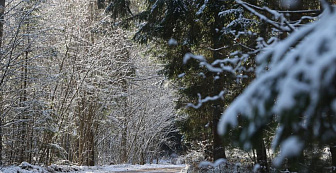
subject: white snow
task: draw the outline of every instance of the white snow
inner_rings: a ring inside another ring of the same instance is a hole
[[[212,167],[216,167],[224,163],[226,163],[226,159],[220,158],[222,159],[217,159],[214,163],[207,161],[202,161],[199,165],[199,167],[203,168]]]
[[[168,41],[168,45],[173,46],[178,45],[178,44],[177,40],[176,40],[172,38]]]
[[[125,165],[119,165],[103,166],[85,167],[86,166],[80,167],[84,170],[80,171],[80,173],[85,173],[89,172],[96,173],[101,173],[118,172],[139,171],[142,170],[151,169],[155,169],[174,168],[181,168],[182,171],[183,167],[184,169],[186,165],[173,165],[155,164],[136,165],[123,164]]]
[[[254,171],[255,173],[259,171],[261,167],[260,164],[256,164],[253,169],[253,173]]]
[[[220,60],[216,60],[210,64],[211,63],[208,63],[205,57],[201,55],[195,55],[191,53],[186,53],[183,59],[183,63],[186,64],[190,59],[194,59],[200,61],[200,66],[203,67],[208,68],[206,69],[212,72],[217,73],[229,72],[235,74],[239,69],[239,62],[244,61],[247,57],[244,56],[242,57],[235,56],[234,58],[229,58]],[[232,67],[232,66],[236,66],[237,67]]]
[[[276,29],[283,31],[293,31],[294,29],[294,24],[290,24],[284,16],[283,14],[278,12],[274,10],[272,10],[267,7],[259,7],[248,3],[241,0],[236,0],[236,4],[237,3],[241,5],[246,9],[262,20],[263,20],[267,23],[272,25]],[[260,9],[258,10],[266,11],[273,15],[273,18],[279,21],[275,21],[270,19],[264,15],[256,11],[255,9]]]
[[[138,172],[149,170],[157,169],[158,171],[161,169],[173,169],[180,170],[184,169],[187,165],[180,164],[176,165],[168,164],[153,164],[137,165],[124,164],[120,165],[115,165],[93,166],[66,166],[52,165],[61,169],[63,170],[56,171],[56,173],[60,171],[60,172],[65,171],[65,172],[82,173],[104,173],[121,172],[140,171]],[[43,173],[48,172],[48,168],[32,165],[28,163],[24,162],[19,166],[9,166],[0,168],[0,173],[11,173],[15,172],[26,173]],[[50,169],[49,172],[51,171]]]
[[[183,59],[183,63],[186,64],[189,59],[195,59],[200,61],[201,62],[205,62],[206,61],[204,56],[198,55],[194,55],[190,53],[189,53],[185,54],[185,55]]]
[[[43,173],[48,171],[44,168],[39,166],[33,165],[30,164],[26,162],[22,162],[19,166],[13,166],[1,167],[0,169],[0,173],[17,173],[15,172],[22,173]]]
[[[185,73],[182,73],[178,75],[178,78],[181,78],[185,76]]]
[[[203,103],[205,103],[209,101],[213,101],[216,100],[225,98],[223,97],[225,93],[224,91],[221,91],[219,94],[211,97],[212,96],[208,96],[203,99],[202,100],[201,94],[198,93],[198,98],[199,96],[198,103],[199,104],[195,105],[191,103],[189,103],[188,102],[187,107],[191,107],[197,109],[201,107]]]
[[[201,15],[206,7],[208,3],[208,0],[204,0],[204,4],[202,5],[198,11],[197,13],[196,11],[196,15]]]

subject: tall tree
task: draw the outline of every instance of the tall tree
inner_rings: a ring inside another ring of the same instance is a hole
[[[148,5],[146,10],[138,14],[131,15],[131,13],[127,13],[127,8],[118,8],[116,0],[109,4],[108,9],[112,10],[112,18],[119,14],[122,16],[129,14],[129,18],[125,19],[123,23],[128,22],[132,19],[136,19],[146,21],[139,29],[133,38],[141,43],[153,42],[161,47],[156,53],[161,54],[162,52],[161,60],[167,64],[163,71],[167,76],[183,86],[185,89],[180,91],[180,106],[185,106],[189,102],[198,102],[198,93],[203,96],[212,95],[217,95],[224,89],[229,89],[234,78],[232,71],[225,74],[220,74],[209,72],[200,73],[203,68],[194,66],[190,64],[183,66],[181,62],[185,54],[190,53],[199,54],[204,54],[210,63],[214,62],[228,55],[234,44],[234,36],[229,33],[227,28],[231,27],[232,30],[240,28],[249,27],[249,22],[242,26],[244,19],[239,17],[243,11],[231,1],[187,1],[181,0],[177,1],[165,0],[157,1],[147,1]],[[222,100],[215,101],[211,103],[203,105],[202,111],[194,111],[187,110],[188,113],[195,123],[184,129],[190,134],[201,129],[205,134],[198,134],[198,136],[203,136],[212,146],[212,159],[225,158],[224,146],[216,130],[218,119],[229,98]],[[210,131],[204,126],[208,123],[212,125]],[[236,17],[243,20],[236,20],[234,24],[231,19],[235,19]],[[183,78],[178,78],[181,73],[185,74]],[[227,11],[220,14],[225,8]],[[198,120],[192,116],[196,117],[201,116]],[[183,126],[188,126],[187,121]],[[206,79],[202,80],[204,76]]]
[[[4,20],[5,4],[5,0],[1,0],[0,3],[0,49],[2,52],[2,45],[4,25]],[[4,115],[3,108],[1,105],[0,110],[0,165],[2,165],[3,164],[2,159],[3,159],[2,154],[3,132],[2,128],[3,122],[3,117]],[[3,75],[0,84],[0,103],[2,106],[2,91],[3,77],[4,77]],[[0,55],[0,59],[2,59],[3,55],[1,53]]]

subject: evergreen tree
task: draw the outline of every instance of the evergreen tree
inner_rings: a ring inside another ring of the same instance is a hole
[[[280,153],[273,163],[277,166],[280,166],[286,158],[296,157],[288,162],[302,163],[300,157],[307,157],[303,155],[304,149],[315,143],[321,146],[325,145],[329,145],[333,146],[335,132],[330,128],[334,122],[333,113],[334,88],[333,90],[335,72],[332,64],[334,53],[331,49],[323,49],[336,44],[330,38],[335,35],[334,26],[335,9],[329,5],[325,5],[326,9],[321,18],[317,21],[311,24],[306,25],[294,32],[287,38],[280,42],[272,44],[259,54],[257,58],[259,64],[257,68],[258,77],[230,106],[222,117],[220,128],[221,133],[227,130],[227,127],[237,125],[241,119],[245,119],[248,124],[243,127],[240,137],[243,143],[249,144],[257,134],[260,131],[269,123],[273,120],[279,124],[273,142],[273,149],[280,149]],[[303,167],[290,167],[291,170],[302,171]],[[314,73],[310,72],[311,69],[315,69]],[[312,39],[316,44],[312,45]],[[294,143],[297,147],[292,148]],[[312,166],[317,163],[311,163]]]
[[[134,39],[141,43],[146,43],[150,42],[156,45],[154,53],[159,56],[161,60],[167,64],[162,72],[177,83],[184,88],[179,91],[180,98],[178,104],[178,108],[184,108],[187,103],[198,103],[199,96],[215,96],[219,94],[224,90],[232,92],[237,88],[235,81],[236,78],[233,71],[229,71],[220,74],[216,72],[212,72],[203,67],[197,66],[198,62],[194,61],[185,65],[182,64],[183,57],[187,54],[200,54],[204,55],[209,63],[217,63],[218,68],[221,64],[216,61],[226,58],[234,50],[238,50],[242,47],[237,43],[235,39],[239,31],[247,31],[247,28],[255,25],[255,21],[245,19],[243,15],[244,11],[235,4],[234,1],[213,1],[161,0],[155,1],[147,1],[147,9],[140,13],[132,16],[131,12],[127,12],[129,8],[122,7],[118,8],[117,5],[124,5],[123,1],[113,1],[107,6],[106,10],[111,10],[112,17],[116,18],[118,13],[122,16],[129,15],[122,23],[126,23],[133,19],[137,19],[144,22],[136,33]],[[182,130],[187,138],[198,141],[205,141],[212,146],[212,159],[225,158],[224,146],[221,138],[217,133],[217,123],[222,112],[225,106],[228,105],[235,94],[231,96],[226,96],[221,99],[204,104],[197,110],[188,109],[184,111],[189,115],[186,121],[181,122]],[[242,43],[248,42],[247,37]],[[207,124],[212,125],[208,128]]]

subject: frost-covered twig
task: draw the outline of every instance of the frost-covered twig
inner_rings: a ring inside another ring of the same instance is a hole
[[[240,0],[236,0],[237,3],[241,5],[252,13],[258,17],[262,20],[271,25],[280,31],[287,32],[291,32],[295,30],[295,27],[292,26],[282,14],[274,10],[269,9],[268,7],[258,7],[248,3],[244,2]],[[272,14],[275,18],[276,19],[280,19],[280,24],[277,22],[270,19],[264,15],[256,11],[255,9],[256,9],[268,12]]]
[[[203,99],[201,98],[201,94],[198,93],[198,98],[199,96],[198,103],[197,105],[191,104],[193,103],[189,103],[188,102],[187,107],[191,107],[197,109],[201,107],[203,103],[205,103],[209,101],[214,101],[219,99],[223,99],[223,97],[225,93],[225,91],[221,91],[218,95],[214,96],[210,97],[212,96],[208,96]]]
[[[239,59],[233,58],[234,59],[229,59],[229,58],[221,60],[217,60],[210,64],[207,62],[205,57],[200,55],[194,55],[190,53],[188,53],[184,56],[183,61],[184,65],[185,64],[189,61],[187,60],[194,59],[200,61],[200,66],[206,67],[209,71],[216,73],[231,72],[229,73],[235,74],[235,71],[233,67],[229,65],[225,65],[224,63],[229,63],[232,65],[236,65],[239,61]],[[215,67],[215,66],[219,66],[220,67]]]

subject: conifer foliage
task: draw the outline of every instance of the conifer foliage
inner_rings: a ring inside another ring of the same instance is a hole
[[[275,152],[280,148],[280,156],[273,161],[278,167],[285,158],[293,156],[301,158],[305,156],[304,149],[317,143],[321,146],[325,144],[330,145],[333,151],[333,123],[329,124],[326,119],[333,120],[333,81],[334,75],[332,66],[333,42],[325,37],[334,35],[333,25],[331,21],[334,9],[327,5],[323,6],[317,1],[282,1],[276,2],[256,1],[206,1],[158,0],[147,2],[147,8],[141,13],[130,16],[122,21],[127,22],[133,19],[140,21],[138,30],[133,39],[142,43],[155,42],[161,49],[155,52],[167,65],[163,72],[182,87],[179,92],[178,107],[183,107],[187,103],[195,103],[187,105],[198,109],[194,110],[187,109],[184,113],[188,114],[187,120],[183,122],[181,128],[187,138],[194,140],[211,139],[207,141],[213,148],[212,158],[225,157],[225,152],[218,157],[214,153],[222,153],[216,147],[225,147],[217,139],[215,130],[211,135],[203,126],[212,125],[212,130],[216,129],[217,118],[225,108],[229,106],[221,118],[219,129],[220,134],[229,134],[234,138],[239,140],[244,149],[255,149],[257,153],[257,161],[261,166],[260,172],[269,172],[266,148],[265,139],[273,139],[273,148]],[[265,129],[276,130],[275,136],[267,136]],[[231,104],[229,103],[247,86],[249,87]],[[297,142],[298,148],[291,150],[290,145]],[[303,70],[311,70],[316,68],[316,73],[309,72]],[[184,56],[184,65],[179,64]],[[295,163],[303,164],[301,159]],[[324,7],[326,12],[320,15]],[[228,127],[239,127],[233,130]],[[249,85],[253,78],[257,79]],[[313,24],[306,24],[316,20]],[[289,160],[288,165],[294,163]],[[292,170],[296,167],[289,166]],[[326,34],[317,34],[322,32]]]
[[[247,57],[239,58],[232,61],[221,62],[222,59],[228,57],[233,50],[240,50],[243,48],[237,43],[238,37],[242,39],[240,44],[255,44],[250,40],[254,40],[256,36],[251,32],[246,32],[251,28],[256,27],[258,22],[255,20],[246,18],[244,9],[242,8],[233,1],[196,1],[174,0],[158,0],[156,1],[148,1],[145,10],[139,13],[125,18],[122,23],[129,22],[133,20],[140,22],[139,27],[134,37],[135,40],[141,43],[151,43],[159,46],[153,53],[159,55],[160,60],[166,64],[165,69],[161,71],[172,80],[184,88],[179,91],[179,99],[177,106],[181,109],[191,102],[197,104],[199,97],[223,95],[222,90],[232,92],[233,94],[205,104],[197,110],[191,108],[182,110],[189,115],[185,121],[180,122],[181,129],[188,141],[197,143],[201,141],[211,148],[208,151],[208,155],[213,159],[225,158],[225,146],[216,129],[219,118],[224,107],[233,99],[240,87],[235,84],[235,71],[240,69],[230,67],[220,72],[210,70],[197,65],[197,60],[187,64],[182,64],[184,55],[203,54],[206,60],[209,64],[213,63],[219,68],[222,64],[241,63]],[[110,5],[116,4],[116,1],[112,1]],[[116,16],[112,12],[112,17]],[[248,35],[252,36],[250,38],[246,37]]]
[[[335,93],[334,88],[335,70],[334,66],[335,48],[334,40],[335,36],[335,8],[326,4],[326,9],[319,20],[301,28],[279,43],[275,43],[267,47],[257,58],[258,65],[257,70],[258,77],[251,84],[230,106],[226,111],[222,118],[219,130],[222,134],[226,132],[229,126],[236,126],[240,118],[245,119],[249,122],[242,132],[240,138],[244,142],[248,143],[257,131],[262,128],[274,118],[279,124],[273,142],[274,149],[280,147],[281,152],[275,162],[277,166],[287,157],[299,155],[308,144],[317,140],[320,145],[328,145],[332,148],[334,147],[335,133],[333,127],[335,123],[334,112]],[[291,143],[296,143],[295,152],[288,148],[292,148]]]

